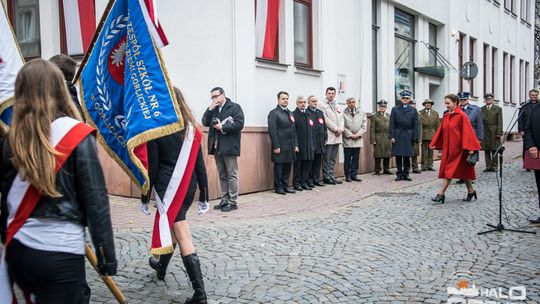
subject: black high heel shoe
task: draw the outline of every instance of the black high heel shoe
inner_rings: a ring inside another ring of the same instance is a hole
[[[435,202],[441,202],[441,204],[444,204],[445,200],[445,195],[443,194],[444,195],[437,194],[436,197],[432,198],[431,200]]]
[[[475,190],[471,193],[467,193],[467,197],[461,200],[466,201],[471,201],[473,197],[477,200],[477,193]]]

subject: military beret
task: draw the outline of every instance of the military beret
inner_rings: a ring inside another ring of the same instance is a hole
[[[488,93],[484,95],[484,99],[493,98],[494,98],[494,95],[492,93]]]
[[[423,105],[427,103],[431,103],[433,106],[434,102],[433,101],[429,99],[425,99],[423,103],[421,104]]]
[[[470,94],[468,93],[470,92],[460,92],[456,95],[459,97],[457,98],[461,100],[465,99],[468,99]]]

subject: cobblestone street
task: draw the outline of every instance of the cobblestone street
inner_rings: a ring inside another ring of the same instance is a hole
[[[443,205],[431,203],[430,199],[439,189],[441,182],[436,179],[436,171],[413,175],[414,182],[393,182],[393,176],[363,175],[363,182],[329,186],[284,197],[268,192],[242,196],[237,211],[225,215],[212,209],[208,214],[201,216],[191,213],[193,237],[201,259],[209,303],[439,303],[448,301],[447,287],[456,287],[455,273],[472,272],[473,282],[478,288],[502,288],[505,295],[511,286],[525,286],[527,293],[527,303],[540,303],[540,246],[538,228],[529,226],[526,218],[539,214],[533,173],[521,170],[518,153],[521,143],[513,143],[504,172],[504,204],[506,212],[502,222],[507,228],[520,227],[538,234],[499,232],[478,236],[477,232],[487,230],[486,223],[496,224],[498,219],[498,197],[495,173],[480,173],[475,184],[479,198],[470,203],[460,201],[466,191],[464,186],[453,184],[447,192],[447,202]],[[147,263],[151,219],[133,220],[126,224],[117,220],[119,210],[129,204],[136,212],[137,200],[112,198],[119,264],[119,275],[114,278],[131,303],[182,303],[192,292],[178,252],[174,256],[164,281],[159,281]],[[88,279],[93,291],[93,302],[115,303],[112,296],[94,272],[88,269]]]

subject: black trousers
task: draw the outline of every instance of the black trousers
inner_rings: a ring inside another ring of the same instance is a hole
[[[315,153],[315,155],[314,159],[311,164],[310,177],[310,183],[319,183],[320,181],[321,169],[323,157],[324,153]]]
[[[538,208],[540,208],[540,170],[534,170],[534,177],[536,180],[536,189],[538,192]]]
[[[396,175],[399,176],[404,177],[408,177],[411,165],[411,157],[403,156],[396,156],[396,162],[397,170]]]
[[[310,178],[310,174],[313,160],[296,160],[294,164],[293,177],[294,182],[294,186],[305,186],[309,184],[311,184]]]
[[[287,188],[288,186],[288,182],[292,165],[292,163],[274,163],[274,184],[275,190],[283,190]]]
[[[381,170],[381,160],[383,164],[383,169],[384,171],[388,171],[389,169],[390,157],[376,157],[375,160],[375,172],[380,172]]]
[[[358,176],[359,164],[360,147],[357,148],[344,148],[344,173],[345,177],[347,177],[352,178]]]
[[[47,303],[55,303],[64,304],[79,303],[82,294],[83,282],[85,279],[85,274],[84,255],[79,255],[67,253],[36,250],[28,247],[24,245],[14,238],[7,249],[6,256],[6,260],[10,277],[23,289],[28,291],[35,295],[36,299],[36,304]]]

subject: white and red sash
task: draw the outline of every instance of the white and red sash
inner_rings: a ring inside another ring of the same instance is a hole
[[[156,255],[160,255],[173,252],[171,229],[174,223],[176,217],[181,207],[187,192],[195,165],[202,138],[202,131],[189,124],[186,128],[186,135],[179,155],[172,175],[163,198],[160,198],[158,194],[154,191],[158,212],[156,212],[152,237],[151,254]]]
[[[7,265],[5,259],[6,249],[17,232],[24,224],[34,209],[41,197],[38,190],[27,181],[22,180],[18,174],[14,180],[7,197],[10,207],[7,224],[6,241],[2,254],[0,265],[0,303],[17,303],[16,299],[13,293],[12,285],[9,279]],[[96,131],[95,129],[77,120],[67,117],[63,117],[55,120],[51,126],[51,143],[60,154],[56,159],[56,164],[55,173],[57,173],[79,143],[91,133]],[[29,297],[26,302],[30,302]]]

